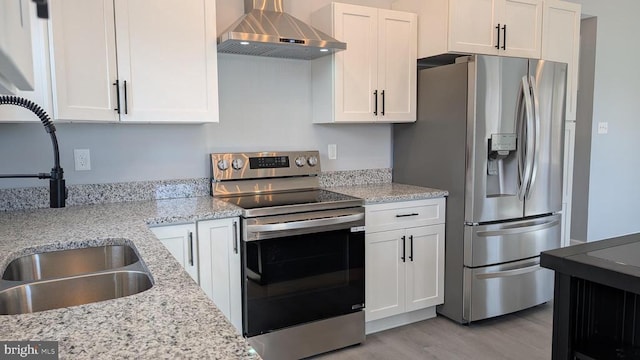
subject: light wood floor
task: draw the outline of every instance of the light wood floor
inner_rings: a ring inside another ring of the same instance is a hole
[[[552,324],[552,302],[521,312],[474,323],[469,326],[460,325],[441,316],[402,327],[368,335],[364,344],[351,347],[318,356],[313,359],[332,360],[356,360],[361,359],[400,360],[404,359],[451,360],[496,360],[500,359],[515,360],[549,360],[551,356]]]

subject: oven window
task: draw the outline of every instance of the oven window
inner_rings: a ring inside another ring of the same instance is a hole
[[[290,326],[350,313],[361,309],[364,304],[364,232],[351,232],[347,229],[342,230],[278,238],[244,243],[244,279],[245,305],[244,310],[245,336],[253,336]]]

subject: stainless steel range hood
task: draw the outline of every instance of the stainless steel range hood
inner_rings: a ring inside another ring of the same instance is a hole
[[[299,20],[292,16],[283,12],[282,0],[245,0],[245,14],[218,38],[218,52],[249,55],[310,60],[337,52],[346,49],[346,43],[341,42]]]

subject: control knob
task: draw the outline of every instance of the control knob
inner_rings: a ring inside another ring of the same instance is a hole
[[[309,165],[309,166],[313,167],[317,165],[318,161],[317,157],[316,156],[312,156],[308,158],[307,161]]]
[[[229,165],[228,161],[226,159],[222,159],[217,162],[217,168],[223,171],[228,169]]]
[[[300,156],[295,159],[295,163],[298,167],[302,167],[306,164],[307,160],[304,156]]]
[[[244,161],[241,159],[235,159],[232,161],[232,165],[233,169],[238,170],[242,169],[242,168],[244,165]]]

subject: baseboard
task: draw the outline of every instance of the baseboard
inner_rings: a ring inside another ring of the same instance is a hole
[[[407,313],[400,314],[381,319],[365,322],[365,330],[366,334],[370,334],[413,323],[436,317],[436,306],[418,310]]]
[[[583,241],[574,239],[570,239],[570,245],[575,245],[582,244],[586,243]]]

